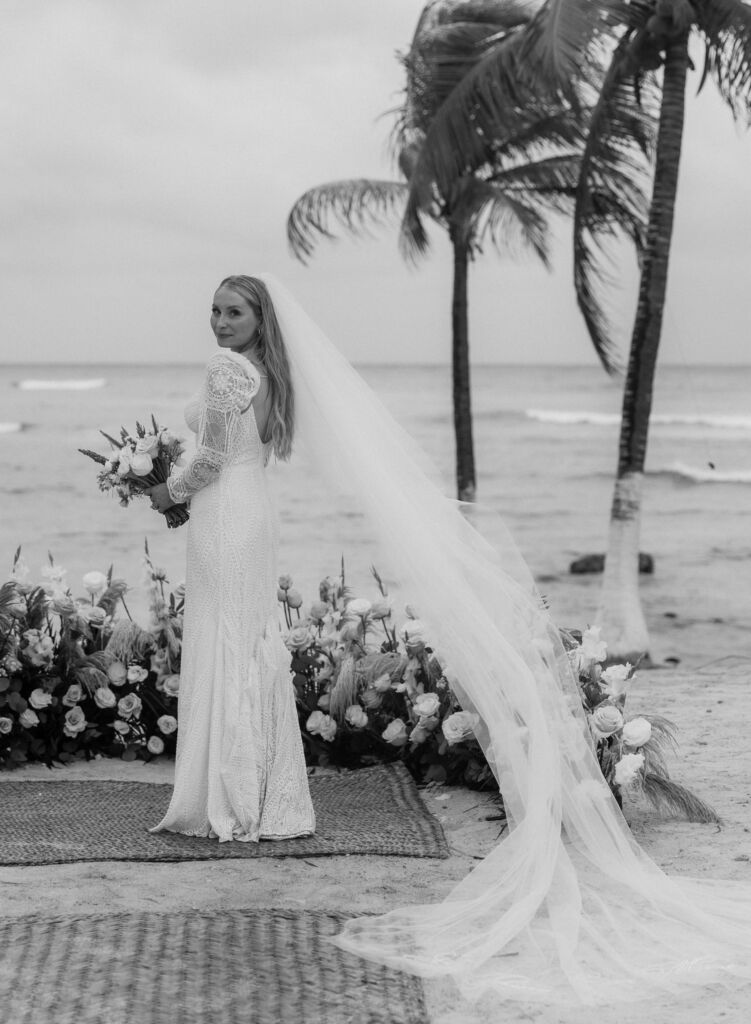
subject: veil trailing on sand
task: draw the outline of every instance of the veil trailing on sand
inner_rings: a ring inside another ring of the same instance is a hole
[[[297,437],[305,444],[329,487],[354,497],[379,538],[385,563],[437,642],[445,673],[463,707],[480,717],[476,733],[502,793],[510,824],[508,835],[441,903],[397,908],[384,915],[350,920],[335,941],[344,950],[425,977],[452,977],[465,999],[497,1006],[499,1000],[605,1003],[735,979],[751,979],[751,885],[667,877],[636,844],[597,764],[570,664],[525,563],[511,538],[495,525],[492,544],[468,521],[478,514],[445,497],[420,467],[424,457],[374,394],[290,294],[273,276],[263,273],[285,340],[295,388]]]

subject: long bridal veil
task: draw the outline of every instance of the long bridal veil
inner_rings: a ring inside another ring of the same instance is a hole
[[[350,365],[284,287],[272,275],[264,275],[286,342],[295,390],[297,435],[309,450],[328,487],[353,496],[378,536],[386,565],[434,637],[449,680],[464,708],[478,715],[477,737],[498,781],[510,823],[509,833],[441,903],[397,908],[384,915],[350,920],[335,941],[345,950],[424,977],[450,977],[470,1001],[509,999],[593,1003],[644,997],[659,989],[680,993],[688,986],[751,978],[751,885],[667,877],[635,843],[596,762],[569,662],[523,558],[510,537],[495,525],[492,545],[468,520],[474,515],[444,496],[424,471],[421,453]]]

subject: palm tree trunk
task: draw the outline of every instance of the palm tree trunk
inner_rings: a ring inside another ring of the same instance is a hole
[[[458,231],[451,230],[454,261],[454,271],[452,309],[452,355],[454,423],[456,447],[456,469],[457,495],[459,500],[473,502],[476,497],[476,485],[471,408],[468,315],[468,296],[467,292],[469,256],[468,246]]]
[[[656,364],[661,333],[684,122],[685,93],[688,62],[688,36],[687,32],[670,41],[666,53],[654,182],[636,316],[624,389],[617,475],[612,504],[608,547],[599,608],[596,619],[608,644],[610,656],[634,661],[641,656],[649,657],[649,636],[639,597],[638,576],[640,517],[644,470]]]

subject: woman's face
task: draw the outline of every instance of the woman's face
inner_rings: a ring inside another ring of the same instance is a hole
[[[210,322],[219,346],[238,352],[245,351],[252,346],[259,320],[253,308],[244,297],[227,286],[223,286],[218,289],[214,296],[211,312]]]

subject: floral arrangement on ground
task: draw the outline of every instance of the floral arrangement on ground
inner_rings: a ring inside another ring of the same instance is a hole
[[[132,619],[126,601],[128,585],[109,572],[88,572],[81,581],[86,596],[75,597],[51,555],[38,583],[32,583],[19,548],[8,580],[0,588],[0,768],[12,768],[34,760],[50,765],[103,756],[145,760],[174,753],[178,726],[178,702],[184,587],[169,588],[165,573],[154,564],[145,545],[143,582],[149,594],[149,624],[144,628]],[[462,784],[477,789],[498,789],[473,730],[478,718],[459,704],[423,624],[409,607],[400,626],[395,625],[391,600],[376,570],[372,569],[378,592],[375,601],[353,594],[347,586],[343,561],[339,576],[322,579],[317,599],[307,609],[290,576],[280,576],[278,593],[307,764],[353,768],[400,759],[420,783]],[[673,726],[660,716],[644,715],[628,719],[624,713],[627,691],[635,673],[632,665],[606,664],[608,650],[596,627],[583,632],[561,631],[561,638],[577,677],[583,707],[602,772],[620,804],[624,792],[643,795],[658,809],[700,821],[718,820],[710,806],[669,778],[665,754],[676,745]]]

